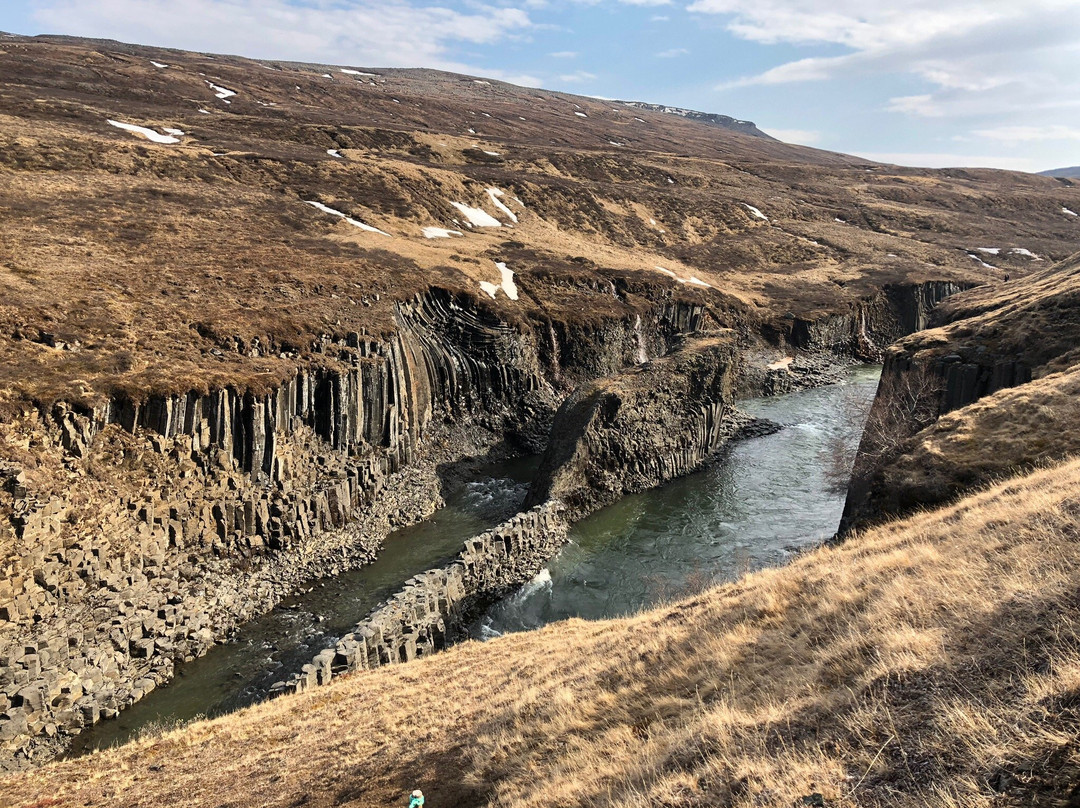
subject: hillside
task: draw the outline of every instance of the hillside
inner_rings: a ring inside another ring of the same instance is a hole
[[[1045,176],[1059,178],[1080,178],[1080,166],[1073,166],[1054,169],[1038,172],[1040,176]]]
[[[888,350],[877,415],[873,413],[844,518],[851,525],[949,500],[973,488],[1074,455],[1080,448],[1076,440],[1076,392],[1080,369],[1080,259],[1079,255],[1018,280],[963,292],[942,303],[934,312],[932,327],[902,339]],[[885,411],[893,401],[903,398],[923,400],[910,409],[920,411],[914,434],[902,434],[885,426]],[[880,425],[875,447],[874,424]]]
[[[353,675],[312,693],[285,697],[229,717],[147,737],[137,743],[0,781],[8,805],[221,806],[386,806],[421,786],[432,805],[572,806],[789,806],[818,791],[830,806],[1070,806],[1076,804],[1080,767],[1080,626],[1077,616],[1080,463],[1075,461],[1002,484],[947,508],[855,536],[842,546],[812,551],[792,563],[633,618],[597,623],[574,621],[481,644],[471,643],[414,663]]]
[[[7,291],[0,310],[0,403],[63,400],[94,404],[121,390],[135,396],[227,384],[264,388],[314,356],[315,346],[356,333],[383,336],[394,330],[393,304],[435,285],[476,295],[511,319],[600,318],[612,310],[611,285],[661,290],[667,296],[710,301],[728,326],[738,319],[785,334],[796,319],[843,311],[887,285],[937,280],[971,284],[1020,273],[1071,253],[1080,224],[1061,209],[1080,209],[1080,191],[1048,179],[1001,171],[905,169],[787,144],[677,114],[424,70],[396,70],[273,63],[64,38],[15,38],[0,52],[0,168],[3,172],[0,280]],[[521,291],[516,301],[480,286],[500,282],[496,262],[506,263]],[[305,201],[347,213],[356,226]],[[152,138],[111,124],[150,128]]]
[[[183,667],[301,588],[372,562],[390,531],[428,518],[480,461],[549,452],[550,487],[533,480],[536,498],[572,491],[572,515],[706,466],[740,430],[737,399],[829,383],[846,363],[880,359],[888,345],[927,326],[942,300],[968,289],[972,307],[1005,311],[962,359],[1003,389],[1036,367],[1020,355],[1047,353],[1038,373],[1068,370],[1075,310],[1051,267],[1076,252],[1080,188],[1067,181],[1003,171],[909,169],[782,143],[739,118],[657,105],[586,98],[435,71],[269,62],[73,38],[4,36],[0,45],[0,609],[0,772],[36,766],[63,752],[76,735],[143,699]],[[447,644],[474,609],[537,573],[562,533],[563,503],[554,497],[469,541],[455,569],[408,581],[392,630],[323,650],[306,671],[282,671],[282,681],[318,684],[353,664],[398,662]],[[432,606],[421,636],[412,605]],[[1036,462],[1062,458],[1068,447],[1037,455]]]

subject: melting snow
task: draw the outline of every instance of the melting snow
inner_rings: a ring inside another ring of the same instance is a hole
[[[1062,207],[1062,213],[1072,216],[1078,216],[1078,214],[1071,210],[1065,207]]]
[[[609,140],[608,143],[611,145],[618,147],[622,147],[624,144]]]
[[[997,269],[997,267],[990,265],[986,263],[978,256],[973,253],[967,253],[968,257],[969,257],[978,262],[984,267],[990,269]]]
[[[481,150],[485,154],[489,155],[490,156],[500,156],[499,152],[485,150]]]
[[[743,204],[754,217],[765,221],[769,221],[768,217],[761,212],[760,210],[753,206],[745,203]]]
[[[635,117],[634,120],[641,123],[645,123],[645,120]]]
[[[839,217],[834,217],[834,221],[838,223],[847,224],[847,221]]]
[[[1039,261],[1044,260],[1032,252],[1024,248],[1012,248],[1009,252],[1013,254],[1021,255]]]
[[[490,85],[490,81],[480,80],[473,80],[473,83],[481,85]]]
[[[185,132],[179,129],[166,127],[163,127],[162,130],[167,134],[175,136],[184,136]]]
[[[462,203],[455,202],[451,202],[451,204],[463,214],[471,226],[484,227],[502,227],[502,223],[480,208],[471,207]]]
[[[327,73],[323,74],[322,73],[322,77],[329,78],[327,79],[331,79],[333,78],[331,74]]]
[[[304,202],[324,212],[341,218],[350,224],[363,230],[380,234],[388,237],[390,234],[354,219],[341,212],[324,205],[316,201],[306,201]]]
[[[497,188],[492,187],[487,189],[486,191],[495,206],[509,217],[515,223],[519,222],[516,214],[499,199],[504,196],[504,192]]]
[[[998,255],[1000,252],[1000,248],[994,248],[980,247],[976,249],[981,252],[993,255]]]
[[[508,269],[505,263],[501,262],[496,262],[496,267],[500,270],[501,276],[501,284],[497,285],[484,281],[479,282],[480,288],[494,299],[498,290],[502,289],[509,299],[517,301],[519,297],[516,285],[514,281],[514,272]]]
[[[340,159],[344,159],[344,158],[337,149],[329,149],[325,152],[331,156]]]
[[[379,75],[375,73],[365,72],[350,69],[340,69],[341,73],[349,75],[371,77],[376,77]]]
[[[474,129],[470,128],[467,131],[471,134],[476,134],[476,132]]]
[[[206,82],[210,88],[214,91],[217,98],[223,100],[227,103],[231,103],[227,99],[238,94],[234,91],[213,83],[207,80]]]
[[[206,114],[211,114],[208,110],[200,108],[198,111],[199,113]]]
[[[111,119],[106,122],[115,127],[143,135],[149,140],[156,143],[165,144],[175,144],[180,142],[178,138],[171,135],[164,135],[157,132],[152,129],[135,125],[123,123]]]
[[[679,278],[674,272],[660,266],[655,266],[656,270],[671,277],[680,283],[700,286],[708,288],[713,288],[711,285],[695,276],[692,276],[688,279]]]
[[[579,111],[575,111],[574,113],[575,115],[584,118],[588,118],[587,114]]]
[[[151,60],[151,64],[156,67],[159,68],[164,69],[170,67],[166,64],[164,64]]]
[[[461,236],[465,235],[460,231],[434,227],[424,227],[422,231],[424,237],[429,239],[440,238],[449,238],[454,235]]]

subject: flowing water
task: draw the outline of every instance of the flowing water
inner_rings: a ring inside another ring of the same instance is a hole
[[[876,388],[878,368],[854,369],[843,384],[778,397],[740,402],[742,410],[786,425],[779,433],[738,443],[725,458],[710,468],[642,494],[630,496],[574,525],[569,543],[532,584],[494,606],[472,629],[474,636],[485,637],[534,628],[565,617],[601,618],[624,615],[707,582],[732,578],[746,570],[784,561],[793,551],[831,536],[838,524],[844,497],[828,492],[824,475],[825,455],[838,440],[854,446],[863,427],[852,400],[868,403]],[[111,720],[103,721],[76,738],[69,755],[123,743],[149,727],[227,713],[263,699],[274,682],[285,679],[353,626],[408,578],[447,560],[459,551],[463,541],[499,523],[523,498],[537,460],[533,458],[493,465],[444,493],[448,505],[423,523],[392,533],[374,564],[318,583],[244,626],[234,642],[214,647],[206,656],[180,667],[175,678]]]
[[[329,646],[414,575],[442,564],[459,552],[464,541],[508,518],[522,501],[537,464],[537,457],[492,464],[481,469],[472,480],[451,485],[444,495],[447,505],[425,521],[390,533],[376,561],[361,568],[313,584],[310,589],[283,601],[274,610],[245,624],[233,642],[213,647],[205,656],[179,667],[174,679],[119,714],[116,719],[102,721],[76,737],[68,756],[125,743],[152,725],[168,726],[200,716],[212,717],[230,712],[264,699],[273,683],[289,678],[322,649]]]
[[[739,408],[753,415],[784,424],[781,432],[737,443],[723,460],[706,470],[643,493],[628,496],[582,520],[571,528],[569,543],[536,579],[517,593],[495,605],[471,628],[474,637],[486,638],[513,631],[529,630],[566,617],[597,619],[621,616],[753,569],[782,563],[795,551],[833,536],[838,526],[845,496],[829,490],[825,469],[828,456],[840,443],[854,449],[862,432],[862,417],[874,395],[880,370],[876,367],[853,368],[843,384],[774,397],[742,401]]]

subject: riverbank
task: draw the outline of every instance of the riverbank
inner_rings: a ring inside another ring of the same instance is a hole
[[[801,555],[786,567],[767,570],[633,618],[601,622],[569,621],[483,643],[467,643],[413,664],[357,673],[310,693],[284,697],[237,714],[0,781],[9,804],[168,806],[386,806],[420,786],[433,804],[526,806],[785,805],[820,792],[830,806],[966,805],[1066,805],[1080,773],[1074,744],[1080,728],[1075,702],[1080,675],[1080,630],[1073,601],[1080,582],[1079,461],[1006,482],[937,512],[921,514]]]

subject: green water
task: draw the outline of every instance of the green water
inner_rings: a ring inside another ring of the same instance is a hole
[[[776,434],[737,443],[720,464],[642,494],[630,495],[574,525],[568,544],[531,584],[494,606],[471,630],[479,639],[529,629],[570,617],[597,619],[622,616],[712,582],[733,579],[747,570],[783,563],[793,552],[831,537],[836,532],[844,503],[843,495],[830,492],[824,473],[826,455],[838,441],[855,448],[863,426],[861,416],[874,396],[880,371],[877,366],[854,368],[842,384],[770,398],[741,401],[740,407],[751,414],[781,423],[786,427]]]
[[[509,518],[523,499],[536,465],[536,458],[524,458],[482,467],[473,479],[450,485],[444,495],[446,506],[422,523],[390,533],[376,561],[357,570],[314,583],[308,591],[293,596],[268,613],[245,624],[233,642],[213,647],[205,656],[180,666],[173,680],[119,714],[116,719],[102,721],[76,737],[68,755],[123,744],[153,725],[170,725],[201,716],[211,717],[231,712],[265,698],[274,683],[288,678],[322,649],[328,647],[415,574],[440,565],[457,554],[465,540]]]
[[[628,497],[574,525],[567,546],[530,585],[496,605],[471,628],[476,637],[530,629],[571,615],[593,619],[627,614],[707,581],[730,579],[746,570],[783,562],[794,550],[831,536],[838,524],[844,498],[826,491],[822,456],[836,438],[855,445],[863,424],[852,422],[850,398],[870,401],[876,388],[878,368],[853,369],[844,384],[772,398],[743,401],[741,409],[786,425],[779,434],[739,442],[723,460],[706,471],[682,478],[652,491]],[[448,505],[423,523],[390,534],[377,561],[358,570],[319,583],[244,626],[234,642],[217,646],[203,657],[180,667],[172,683],[156,690],[113,720],[103,721],[76,738],[70,755],[127,742],[148,727],[227,713],[265,698],[272,683],[288,678],[320,650],[331,645],[412,575],[439,565],[459,551],[463,541],[506,519],[522,500],[537,460],[525,459],[484,467],[469,481],[449,486],[444,495]]]

